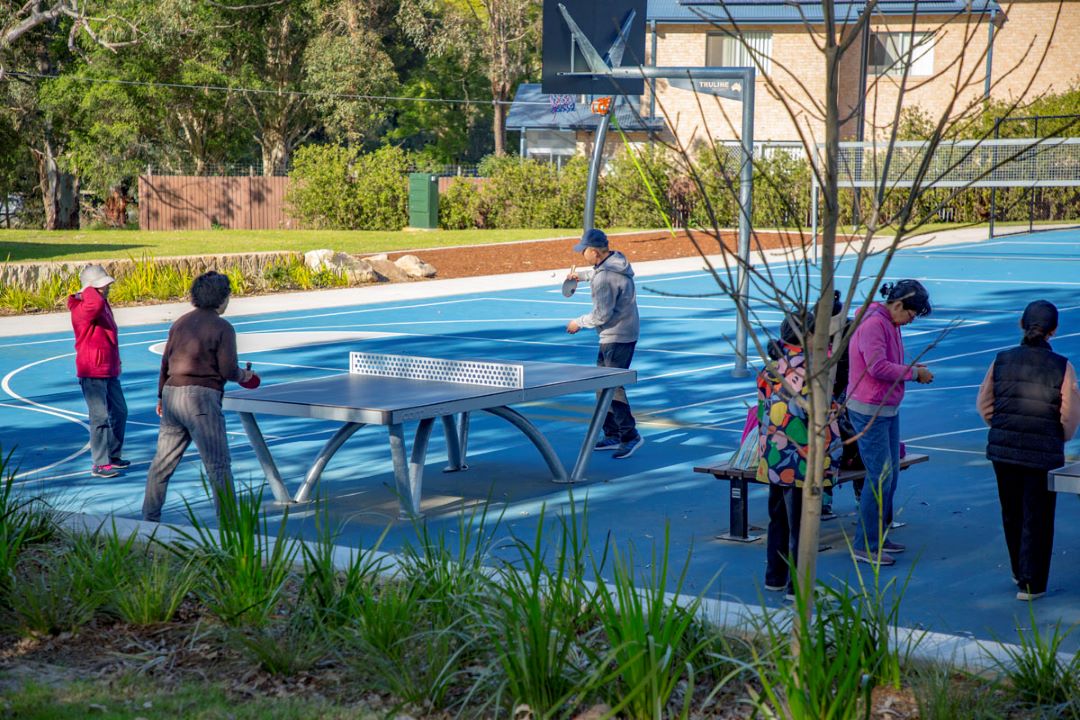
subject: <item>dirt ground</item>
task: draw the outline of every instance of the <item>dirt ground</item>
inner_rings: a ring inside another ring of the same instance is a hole
[[[416,255],[436,268],[438,278],[444,279],[543,270],[569,269],[571,264],[583,262],[581,256],[573,252],[572,247],[578,237],[567,237],[559,239],[425,250],[390,254],[388,259],[393,260],[407,254]],[[699,252],[688,233],[680,230],[674,238],[666,230],[614,235],[610,237],[610,247],[621,252],[633,263],[645,261],[697,256]],[[756,234],[750,243],[753,250],[781,247],[784,243],[799,242],[798,235],[762,232]],[[693,230],[693,238],[708,255],[719,253],[718,241],[714,236]],[[736,247],[737,235],[734,231],[721,235],[725,246],[733,251]]]

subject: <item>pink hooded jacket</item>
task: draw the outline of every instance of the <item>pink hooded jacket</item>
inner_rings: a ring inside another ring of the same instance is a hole
[[[847,397],[869,405],[899,406],[904,396],[904,382],[915,378],[915,370],[904,363],[904,348],[899,327],[893,323],[889,310],[884,305],[874,302],[867,308],[866,316],[857,328],[849,343],[849,376],[847,390]]]

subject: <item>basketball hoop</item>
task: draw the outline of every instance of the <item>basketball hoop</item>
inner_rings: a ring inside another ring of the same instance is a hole
[[[553,94],[549,96],[550,109],[553,116],[562,113],[574,112],[576,109],[576,103],[573,95],[563,94]]]
[[[606,115],[609,113],[612,101],[612,97],[603,97],[592,100],[591,109],[593,114],[602,115]]]

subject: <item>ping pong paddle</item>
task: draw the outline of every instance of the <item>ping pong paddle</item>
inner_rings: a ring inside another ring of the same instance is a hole
[[[240,381],[239,384],[246,389],[254,389],[259,387],[261,383],[261,378],[255,373],[253,371],[248,379]],[[251,363],[247,362],[245,370],[251,371]]]
[[[565,297],[571,297],[575,292],[578,284],[578,280],[569,277],[563,281],[561,291]],[[569,275],[574,275],[576,269],[576,265],[571,267]]]

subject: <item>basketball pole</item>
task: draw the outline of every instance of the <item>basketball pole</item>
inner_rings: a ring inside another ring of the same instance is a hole
[[[683,78],[706,80],[736,80],[742,82],[742,116],[740,180],[740,209],[737,252],[739,257],[735,298],[737,313],[735,348],[735,363],[731,373],[732,377],[741,378],[749,375],[747,358],[748,352],[749,277],[752,222],[753,154],[753,139],[756,73],[754,67],[719,68],[638,66],[634,67],[610,67],[600,72],[572,74],[609,77],[616,79],[660,79]],[[620,97],[615,96],[610,108],[602,117],[597,128],[585,197],[584,232],[594,228],[596,195],[605,142],[611,114],[616,110]]]

